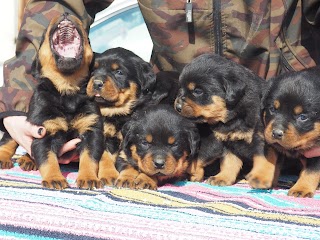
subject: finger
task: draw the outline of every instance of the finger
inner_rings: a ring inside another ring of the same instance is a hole
[[[320,156],[320,148],[314,148],[310,150],[305,152],[304,155],[306,158],[311,158]]]
[[[24,142],[20,144],[19,142],[19,144],[31,157],[32,155],[31,147],[32,141],[32,139],[25,139],[27,140],[23,141]]]
[[[65,153],[71,151],[75,149],[77,144],[82,141],[81,140],[80,138],[75,138],[77,139],[73,139],[69,141],[63,145],[59,152],[59,156],[58,154],[59,157],[63,155]]]
[[[63,154],[60,158],[59,156],[58,162],[61,164],[69,164],[71,162],[78,162],[79,160],[79,156],[78,154],[74,154],[70,156],[69,156],[66,158],[64,158]]]
[[[30,156],[32,156],[31,147],[30,148],[31,145],[28,146],[24,147],[23,147]]]

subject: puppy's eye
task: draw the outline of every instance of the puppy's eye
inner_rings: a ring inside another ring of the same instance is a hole
[[[148,141],[144,140],[141,141],[141,146],[145,147],[149,147],[150,143]]]
[[[203,90],[199,88],[196,88],[192,90],[192,93],[195,97],[200,96],[203,94]]]
[[[173,148],[177,147],[178,146],[178,142],[176,140],[174,143],[170,144],[170,147]]]
[[[302,121],[303,122],[308,120],[309,119],[307,115],[305,114],[301,114],[297,116],[297,120],[300,121]]]
[[[144,90],[143,93],[145,95],[149,93],[150,91],[148,88]]]
[[[270,108],[269,106],[269,110],[270,114],[274,114],[276,110],[272,105]]]

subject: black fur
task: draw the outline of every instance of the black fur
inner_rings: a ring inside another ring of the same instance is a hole
[[[66,180],[56,168],[58,165],[57,159],[61,148],[67,141],[81,136],[81,143],[78,144],[76,151],[80,154],[80,167],[77,182],[78,187],[83,188],[99,187],[99,183],[95,168],[97,167],[103,152],[103,130],[102,120],[99,109],[95,102],[86,95],[85,84],[89,76],[89,68],[91,64],[93,54],[84,29],[81,22],[77,17],[68,14],[64,14],[59,17],[53,18],[44,37],[37,57],[33,69],[34,76],[39,83],[35,89],[29,105],[29,109],[27,115],[27,120],[34,125],[44,126],[46,129],[46,135],[42,138],[34,139],[31,146],[32,155],[39,170],[43,178],[42,184],[46,187],[61,189],[67,186]],[[62,46],[72,44],[73,38],[71,34],[77,32],[81,39],[79,48],[75,57],[66,57],[61,55],[56,51],[55,47],[61,39],[54,40],[56,34],[60,31],[65,31],[60,25],[74,28],[73,33],[69,32],[67,38],[70,39],[58,44]],[[94,116],[95,120],[89,123],[87,127],[76,125],[81,121],[82,117],[91,117]],[[81,156],[86,150],[88,155]],[[44,56],[44,53],[52,53],[48,56]],[[89,168],[91,169],[83,169],[81,165]],[[55,169],[49,170],[53,165]],[[53,124],[47,123],[53,120]],[[55,156],[49,156],[49,152]]]
[[[198,152],[199,142],[199,134],[195,124],[175,112],[171,105],[164,104],[149,107],[137,112],[131,120],[124,125],[122,132],[124,137],[121,148],[122,154],[117,160],[117,168],[121,174],[122,171],[129,168],[133,168],[139,172],[141,172],[154,179],[157,184],[161,185],[169,181],[180,180],[187,177],[187,168]],[[171,156],[175,163],[184,157],[186,153],[186,158],[182,161],[187,163],[183,171],[166,173],[166,168],[169,163],[167,160]],[[132,147],[136,146],[136,154],[142,159],[146,158],[141,165],[146,168],[141,168],[132,154]],[[156,165],[159,158],[162,162],[163,166],[160,167]],[[169,144],[168,140],[171,136],[175,141]],[[146,136],[151,136],[152,140],[147,141]]]
[[[304,157],[304,152],[314,147],[319,146],[320,140],[320,96],[319,98],[320,86],[319,78],[320,70],[319,66],[297,72],[292,72],[281,75],[270,80],[268,90],[264,97],[262,104],[262,115],[266,126],[265,135],[267,142],[273,146],[279,154],[279,158],[285,158],[283,164],[283,169],[285,169],[293,163],[295,159],[300,159],[304,166],[302,169],[308,174],[320,176],[320,157],[308,158]],[[304,186],[300,185],[298,190],[290,190],[289,195],[300,197],[312,197],[315,189],[311,190],[314,186],[310,189],[306,190],[310,186]]]
[[[95,60],[96,66],[93,72],[92,72],[90,81],[93,81],[97,79],[101,79],[104,85],[106,80],[109,77],[118,89],[128,89],[131,81],[137,85],[136,91],[132,93],[136,99],[130,106],[128,111],[124,112],[120,110],[117,113],[109,115],[108,109],[121,109],[125,103],[122,105],[115,105],[114,102],[108,100],[102,95],[99,97],[95,97],[95,99],[101,109],[106,109],[104,116],[106,123],[110,123],[116,128],[116,132],[120,131],[124,123],[128,121],[134,111],[148,104],[152,97],[156,82],[156,77],[152,70],[151,65],[129,50],[120,47],[107,50],[100,54],[96,54]],[[120,141],[118,137],[107,137],[106,142],[106,148],[113,154],[117,152],[119,148]],[[102,85],[99,90],[98,88],[86,91],[92,96],[100,94],[104,86]],[[117,64],[118,68],[116,70],[111,68],[113,64]]]
[[[77,116],[81,114],[85,115],[92,114],[100,115],[99,109],[93,101],[86,96],[85,92],[80,93],[73,95],[65,95],[63,96],[58,92],[49,79],[44,78],[38,79],[40,82],[36,89],[30,102],[29,110],[27,116],[27,120],[32,124],[41,126],[47,120],[54,119],[58,117],[62,117],[69,123]],[[47,135],[41,139],[34,139],[32,146],[32,152],[38,166],[46,161],[46,153],[50,150],[57,154],[64,143],[79,136],[78,132],[70,126],[67,132],[63,131],[59,131],[54,135]],[[99,161],[102,153],[101,142],[103,138],[102,133],[102,121],[100,120],[93,129],[93,131],[82,134],[81,138],[81,142],[78,146],[78,151],[81,151],[85,147],[92,150],[92,155],[96,161]]]
[[[228,152],[236,156],[245,164],[252,165],[253,156],[265,156],[265,146],[263,137],[261,137],[263,130],[263,126],[260,117],[260,104],[263,90],[265,87],[265,81],[244,67],[223,57],[213,54],[203,54],[195,59],[183,69],[180,75],[180,89],[175,104],[176,110],[185,116],[193,120],[199,124],[201,137],[201,143],[198,158],[203,166],[207,166],[216,160],[223,159]],[[253,177],[249,177],[249,183],[256,188],[269,188],[271,183],[261,184],[258,173]],[[211,177],[208,182],[215,185],[228,185],[234,183],[231,181],[215,180],[215,177]],[[201,180],[197,176],[196,181]]]

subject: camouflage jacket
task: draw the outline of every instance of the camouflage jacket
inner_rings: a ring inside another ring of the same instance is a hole
[[[265,79],[272,77],[284,71],[294,71],[313,66],[320,61],[320,34],[319,27],[320,19],[320,0],[291,0],[281,1],[259,0],[255,1],[249,0],[159,0],[138,0],[142,12],[154,44],[154,49],[152,60],[159,70],[181,70],[192,58],[205,52],[214,52],[233,60],[249,68]]]
[[[78,0],[47,1],[35,0],[29,0],[24,12],[24,16],[17,39],[16,48],[16,53],[14,57],[5,62],[4,67],[4,86],[0,88],[0,118],[12,115],[25,115],[25,113],[28,109],[29,102],[34,88],[37,83],[31,73],[31,67],[37,53],[43,35],[52,17],[62,13],[67,12],[74,14],[82,20],[87,30],[88,31],[96,13],[109,6],[113,0],[86,0],[82,1]],[[0,127],[3,131],[3,126]]]

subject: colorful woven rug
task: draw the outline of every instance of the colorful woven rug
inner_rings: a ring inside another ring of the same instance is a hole
[[[251,189],[245,181],[229,187],[217,187],[202,183],[180,182],[173,185],[167,185],[160,187],[158,191],[108,188],[99,190],[80,190],[75,187],[75,181],[77,174],[76,168],[70,164],[63,167],[63,171],[72,188],[61,191],[48,190],[41,187],[41,179],[38,171],[24,172],[17,166],[9,170],[0,170],[0,239],[39,239],[43,240],[56,239],[132,239],[146,240],[195,239],[199,240],[212,239],[266,239],[271,240],[292,239],[320,239],[320,193],[319,189],[314,199],[300,199],[287,196],[288,187],[294,179],[284,178],[280,189],[267,191]]]

